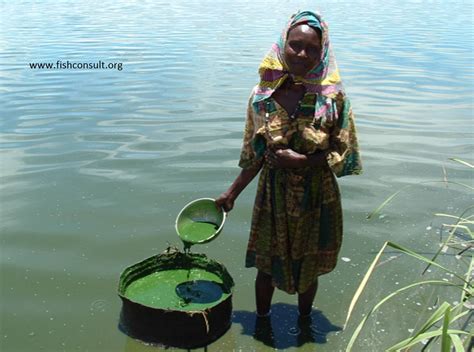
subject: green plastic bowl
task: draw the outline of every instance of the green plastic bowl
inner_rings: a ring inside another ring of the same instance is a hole
[[[214,239],[221,231],[224,225],[226,217],[226,212],[216,206],[214,198],[201,198],[188,203],[180,212],[177,217],[175,224],[176,232],[183,242],[193,244],[199,244],[208,242]]]

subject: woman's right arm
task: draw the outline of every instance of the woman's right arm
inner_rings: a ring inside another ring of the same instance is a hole
[[[227,212],[232,210],[235,201],[239,195],[255,177],[263,166],[263,155],[257,155],[254,149],[253,143],[257,129],[260,127],[260,123],[255,124],[255,121],[260,121],[254,114],[252,103],[254,94],[253,91],[248,100],[246,119],[243,142],[240,156],[239,165],[242,168],[240,173],[229,188],[218,197],[215,201],[216,204],[221,207]]]
[[[215,201],[216,205],[223,208],[227,212],[232,210],[235,201],[239,195],[254,178],[258,173],[264,163],[260,163],[257,167],[242,169],[240,173],[236,178],[230,187],[218,197]]]

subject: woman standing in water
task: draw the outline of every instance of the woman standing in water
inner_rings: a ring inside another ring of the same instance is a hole
[[[216,204],[228,211],[232,209],[236,198],[261,170],[259,179],[246,258],[246,267],[256,267],[258,271],[255,284],[257,316],[269,316],[274,287],[291,294],[298,293],[298,308],[300,316],[311,315],[313,301],[317,290],[319,276],[332,271],[335,267],[342,240],[342,217],[341,200],[336,177],[361,173],[361,167],[353,116],[350,103],[344,92],[329,39],[327,25],[318,14],[306,11],[293,15],[287,26],[259,67],[260,83],[253,89],[249,102],[243,143],[239,165],[243,169],[230,187],[216,199]]]

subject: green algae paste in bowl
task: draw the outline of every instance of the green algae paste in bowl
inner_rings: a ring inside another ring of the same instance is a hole
[[[208,198],[202,198],[193,201],[186,205],[177,216],[175,225],[176,231],[187,249],[194,244],[205,243],[215,238],[221,231],[225,222],[226,214],[222,209],[216,206],[214,199]]]

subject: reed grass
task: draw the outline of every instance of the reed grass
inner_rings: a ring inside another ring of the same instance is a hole
[[[442,352],[450,352],[452,349],[457,352],[465,351],[473,347],[473,333],[467,330],[468,321],[474,314],[472,310],[473,305],[468,303],[474,296],[473,276],[474,260],[471,251],[473,247],[474,239],[472,228],[474,224],[474,214],[468,215],[473,210],[474,206],[470,206],[458,216],[440,213],[434,215],[453,221],[453,223],[443,223],[443,227],[450,229],[447,239],[442,242],[439,249],[432,258],[428,258],[410,249],[395,243],[387,241],[378,252],[361,281],[350,303],[344,325],[344,330],[350,321],[354,309],[376,268],[379,261],[385,250],[389,247],[427,264],[421,275],[425,274],[429,267],[433,266],[452,275],[452,279],[447,281],[441,280],[427,280],[415,282],[389,293],[378,302],[366,313],[355,329],[346,348],[346,352],[352,351],[355,343],[366,323],[374,312],[392,298],[407,291],[421,286],[432,285],[450,286],[459,290],[460,298],[459,303],[455,305],[447,302],[442,302],[431,316],[409,337],[384,350],[388,352],[401,351],[408,351],[414,346],[419,344],[423,341],[427,342],[422,350],[425,351],[428,346],[436,340],[440,338],[439,347]],[[441,251],[454,251],[457,258],[467,260],[465,275],[460,275],[450,268],[436,262]],[[377,214],[405,189],[416,185],[407,185],[390,196],[378,207],[368,215],[368,219],[372,218]],[[442,182],[446,184],[453,184],[474,190],[471,186],[456,182],[448,181],[445,169],[443,181],[430,181],[418,183],[422,184]],[[457,158],[449,159],[469,168],[474,169],[473,164]],[[465,239],[454,240],[455,233],[460,231],[465,235]],[[459,323],[462,319],[465,323],[463,329],[456,329],[455,324]]]

